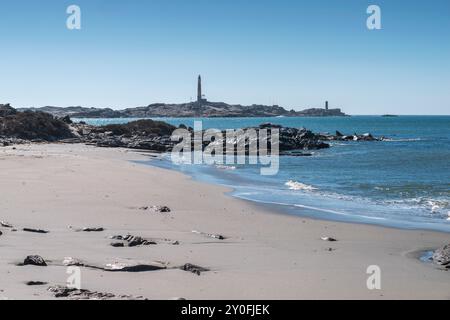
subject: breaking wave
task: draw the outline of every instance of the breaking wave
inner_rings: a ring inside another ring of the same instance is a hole
[[[288,186],[290,190],[300,190],[311,191],[318,190],[318,189],[312,186],[295,181],[291,180],[290,180],[284,184],[287,186]]]

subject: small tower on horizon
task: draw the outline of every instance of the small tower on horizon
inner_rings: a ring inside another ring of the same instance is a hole
[[[198,76],[198,80],[197,97],[197,102],[202,102],[203,97],[202,96],[202,90],[201,75]]]
[[[325,110],[329,110],[329,104],[327,100],[325,103]]]

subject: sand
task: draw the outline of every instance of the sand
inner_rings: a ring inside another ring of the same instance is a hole
[[[136,163],[131,160],[148,160],[149,156],[143,153],[119,149],[105,149],[82,145],[42,144],[0,148],[0,219],[14,225],[16,232],[0,226],[0,299],[50,299],[54,297],[46,288],[51,285],[65,285],[68,275],[61,261],[67,256],[101,266],[112,262],[157,262],[167,266],[167,270],[130,273],[81,268],[81,286],[89,290],[145,297],[151,299],[170,299],[176,297],[193,299],[450,299],[450,273],[418,260],[417,252],[439,247],[450,242],[450,235],[443,233],[415,230],[402,230],[363,225],[316,220],[282,214],[272,209],[226,196],[227,188],[196,182],[179,173]],[[158,245],[117,248],[111,246],[109,236],[128,233],[157,240]],[[381,290],[368,290],[366,283],[369,276],[366,272],[369,265],[378,265],[381,270]],[[40,254],[48,263],[47,267],[17,266],[26,256]],[[210,269],[199,276],[176,268],[189,262]],[[163,204],[171,208],[171,213],[158,213],[138,208]],[[87,233],[74,230],[83,227],[103,227],[106,231]],[[48,234],[27,233],[20,230],[25,227],[49,230]],[[225,240],[212,239],[191,230],[227,236]],[[28,286],[24,283],[30,280],[48,282],[42,286]],[[329,235],[340,241],[330,243],[320,239]]]

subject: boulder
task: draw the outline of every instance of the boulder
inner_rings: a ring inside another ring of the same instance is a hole
[[[47,266],[46,262],[45,261],[41,256],[37,255],[29,255],[31,256],[27,256],[24,260],[23,265],[27,265],[42,266]]]

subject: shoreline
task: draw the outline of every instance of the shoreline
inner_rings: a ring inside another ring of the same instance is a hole
[[[130,162],[134,160],[149,160],[147,155],[120,149],[102,149],[83,145],[43,144],[0,148],[0,163],[6,170],[0,173],[0,192],[3,200],[0,204],[0,219],[19,227],[17,233],[1,227],[0,246],[3,251],[0,261],[0,272],[6,275],[0,282],[0,298],[19,299],[47,299],[53,297],[44,286],[25,286],[24,281],[44,281],[51,285],[63,285],[67,277],[65,268],[59,265],[66,256],[101,265],[113,261],[161,261],[171,267],[165,270],[145,272],[107,272],[82,268],[82,288],[117,294],[141,295],[150,299],[169,299],[175,297],[192,299],[450,299],[450,274],[411,257],[416,252],[434,249],[449,243],[448,233],[418,230],[405,230],[387,227],[321,220],[279,213],[250,201],[229,196],[225,187],[199,182],[181,172]],[[110,246],[110,235],[128,233],[156,240],[157,244],[148,247],[116,248]],[[382,273],[382,290],[368,290],[366,268],[371,265],[379,265]],[[20,266],[13,265],[29,254],[39,254],[50,263],[48,267]],[[199,276],[175,268],[187,262],[211,269]],[[172,211],[166,214],[141,211],[139,206],[167,205]],[[106,231],[95,233],[73,232],[69,227],[104,227]],[[22,227],[42,228],[51,231],[44,235],[21,232]],[[223,234],[227,239],[220,240],[193,233],[193,229],[210,234]],[[327,242],[319,239],[324,236],[335,237],[338,242]],[[175,246],[163,240],[168,239],[180,242]]]
[[[283,203],[272,202],[241,197],[233,194],[238,189],[220,183],[195,177],[195,175],[190,173],[177,170],[176,166],[160,166],[151,163],[158,161],[164,161],[171,162],[167,159],[160,156],[165,154],[158,154],[155,158],[149,159],[141,163],[137,163],[159,169],[167,170],[179,173],[190,178],[192,181],[222,187],[227,189],[224,194],[234,199],[243,201],[249,204],[285,215],[314,220],[329,222],[345,223],[352,224],[378,227],[399,230],[426,231],[450,234],[450,230],[445,230],[444,226],[434,226],[428,228],[417,226],[412,222],[406,221],[399,221],[382,223],[380,222],[370,222],[371,219],[375,221],[380,220],[376,218],[364,216],[353,218],[351,214],[342,214],[342,216],[349,216],[349,218],[339,218],[339,214],[335,212],[329,217],[314,216],[312,212],[317,212],[320,214],[331,212],[327,209],[323,209],[318,207],[309,207],[308,205]],[[298,213],[299,208],[307,210],[312,213]],[[356,218],[360,218],[358,221]]]

